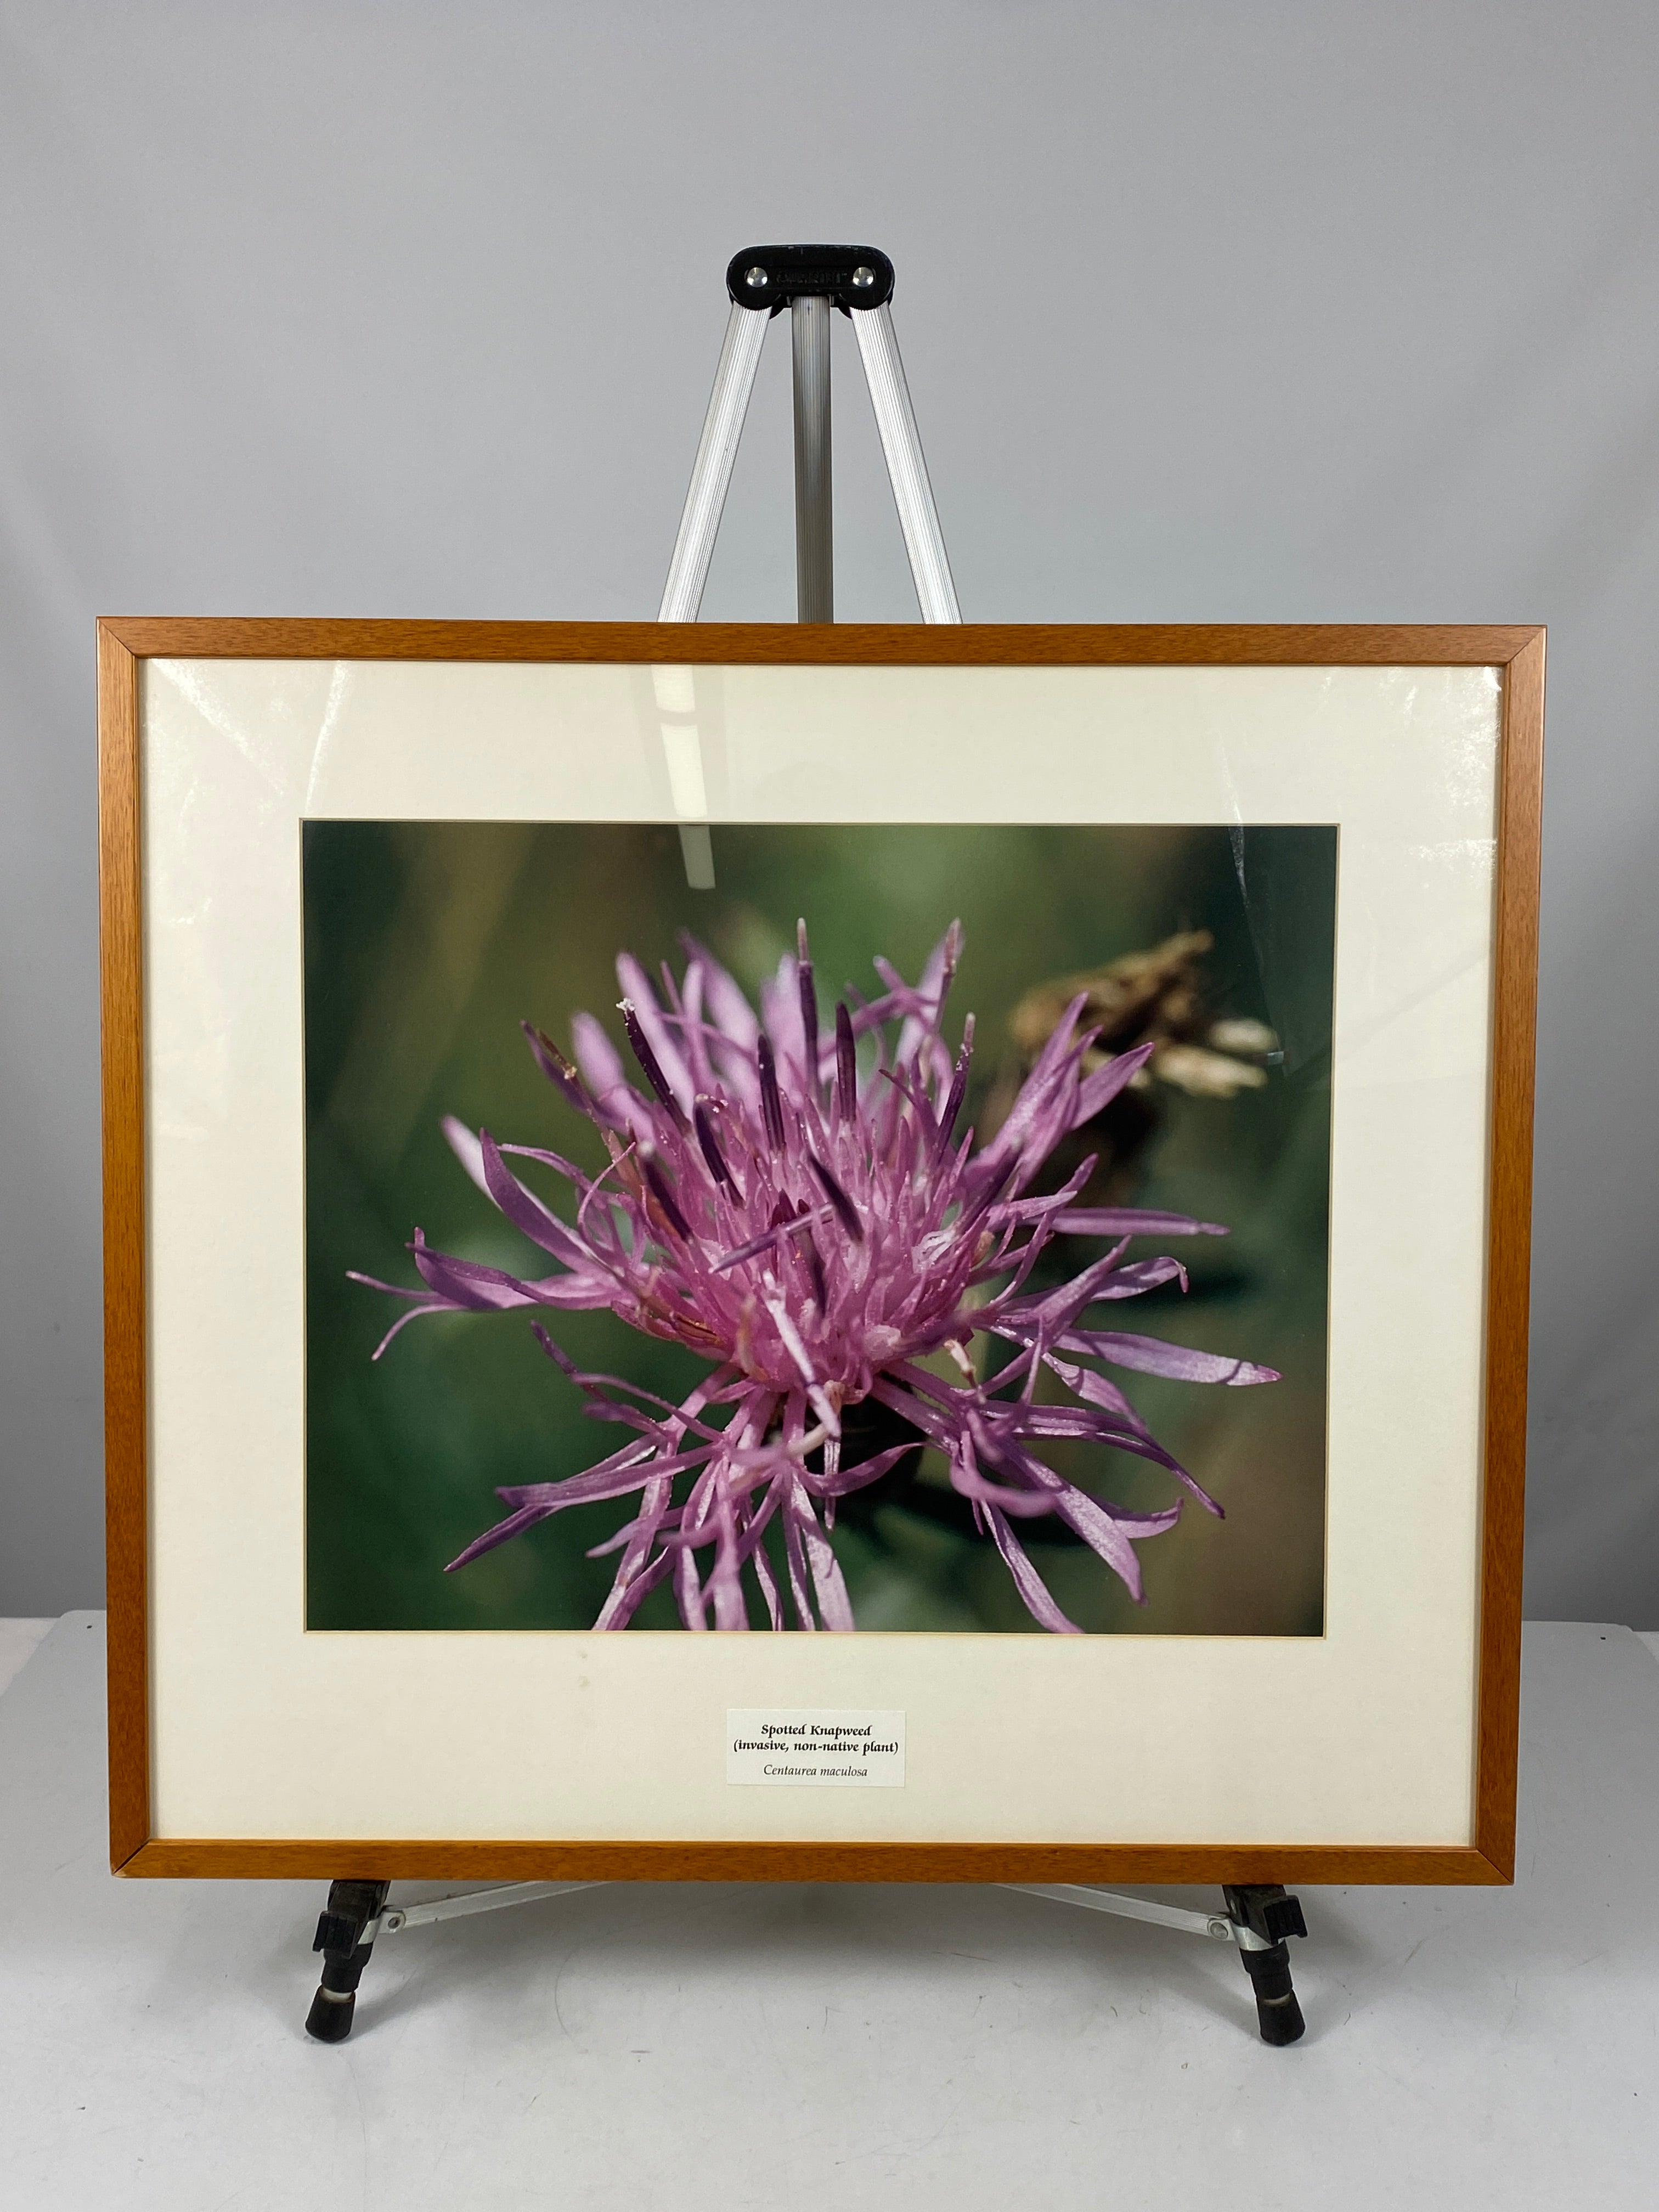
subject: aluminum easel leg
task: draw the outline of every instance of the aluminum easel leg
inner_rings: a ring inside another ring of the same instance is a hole
[[[803,295],[791,302],[798,603],[798,621],[828,623],[834,621],[831,428],[830,301],[827,296]]]
[[[1225,1912],[1202,1913],[1080,1885],[1011,1883],[1000,1886],[1024,1893],[1231,1943],[1237,1948],[1255,1996],[1261,2039],[1273,2046],[1286,2046],[1304,2035],[1304,2023],[1292,1984],[1287,1938],[1307,1936],[1300,1900],[1277,1885],[1224,1886]]]
[[[889,307],[885,303],[872,309],[850,309],[923,619],[927,623],[960,623],[962,619]]]
[[[586,1881],[532,1882],[461,1893],[424,1904],[396,1907],[386,1905],[389,1881],[333,1881],[313,1947],[325,1955],[321,1979],[306,2022],[307,2033],[318,2040],[337,2044],[349,2037],[358,1984],[377,1940],[449,1919],[527,1904],[604,1885]]]
[[[693,621],[696,617],[757,368],[769,314],[768,308],[749,309],[733,302],[658,617],[660,622]]]

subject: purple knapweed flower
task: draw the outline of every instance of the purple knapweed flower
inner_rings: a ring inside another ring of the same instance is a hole
[[[528,1023],[530,1048],[558,1093],[599,1128],[611,1164],[594,1177],[556,1153],[444,1123],[461,1164],[506,1218],[559,1265],[537,1280],[435,1252],[416,1230],[411,1248],[422,1288],[360,1280],[411,1301],[374,1355],[410,1320],[428,1312],[607,1307],[637,1330],[684,1345],[714,1363],[698,1388],[677,1405],[616,1377],[583,1373],[538,1324],[541,1345],[589,1401],[588,1412],[635,1432],[625,1446],[579,1474],[499,1491],[511,1511],[451,1563],[457,1568],[569,1505],[633,1495],[635,1514],[599,1552],[621,1554],[597,1628],[623,1627],[649,1591],[670,1579],[687,1627],[746,1628],[745,1576],[775,1628],[784,1626],[784,1600],[762,1536],[775,1521],[797,1625],[850,1631],[854,1614],[830,1538],[837,1498],[878,1481],[922,1439],[934,1445],[1039,1625],[1073,1632],[1019,1541],[1022,1523],[1055,1516],[1142,1598],[1135,1542],[1170,1528],[1182,1509],[1129,1512],[1067,1482],[1038,1455],[1045,1438],[1081,1439],[1158,1463],[1212,1514],[1222,1510],[1161,1445],[1097,1363],[1197,1382],[1246,1384],[1278,1379],[1269,1369],[1085,1323],[1091,1310],[1187,1277],[1174,1257],[1125,1259],[1132,1238],[1226,1233],[1182,1215],[1077,1206],[1092,1159],[1052,1195],[1027,1195],[1054,1146],[1132,1080],[1150,1046],[1084,1072],[1096,1032],[1077,1030],[1079,995],[1047,1042],[996,1135],[976,1151],[972,1129],[957,1135],[972,1051],[972,1015],[952,1055],[941,1024],[963,939],[954,923],[913,987],[879,958],[880,996],[841,1005],[823,1034],[805,924],[756,1014],[729,973],[692,939],[680,982],[664,963],[661,999],[632,955],[618,958],[622,1020],[648,1093],[635,1088],[597,1020],[574,1017],[574,1066]],[[842,1461],[842,1409],[868,1398],[909,1425],[906,1442],[849,1465]],[[1118,1240],[1057,1286],[1030,1286],[1056,1238],[1081,1236]],[[560,1219],[508,1165],[509,1158],[542,1163],[572,1186],[574,1220]],[[1015,1347],[999,1373],[983,1380],[968,1348],[978,1334]],[[1045,1372],[1060,1379],[1073,1401],[1043,1403],[1036,1388]]]

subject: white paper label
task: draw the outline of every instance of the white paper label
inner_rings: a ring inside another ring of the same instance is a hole
[[[903,1786],[905,1778],[905,1715],[902,1710],[842,1709],[729,1709],[727,1716],[727,1781],[733,1784],[770,1784],[862,1788]]]

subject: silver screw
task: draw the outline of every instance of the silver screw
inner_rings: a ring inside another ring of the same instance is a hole
[[[768,271],[763,267],[757,265],[750,268],[745,272],[744,281],[749,289],[764,289],[769,281]]]
[[[874,272],[866,266],[860,265],[852,274],[851,282],[854,288],[863,289],[872,288],[877,281]]]
[[[1231,1942],[1233,1937],[1233,1925],[1229,1920],[1216,1917],[1207,1922],[1206,1933],[1213,1939]]]
[[[405,1913],[395,1909],[384,1913],[381,1923],[381,1932],[389,1934],[400,1931],[405,1924]]]

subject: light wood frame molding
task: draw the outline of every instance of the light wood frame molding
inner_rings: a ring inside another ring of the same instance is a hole
[[[1538,626],[1237,625],[861,625],[476,623],[211,618],[107,618],[98,624],[109,1761],[112,1867],[125,1875],[240,1877],[980,1881],[1498,1883],[1513,1878],[1525,1455],[1534,1016],[1540,849],[1545,634]],[[146,658],[1009,665],[1492,665],[1502,672],[1502,708],[1493,981],[1480,1638],[1474,1842],[1467,1846],[1104,1844],[156,1839],[151,1821],[140,666]]]

